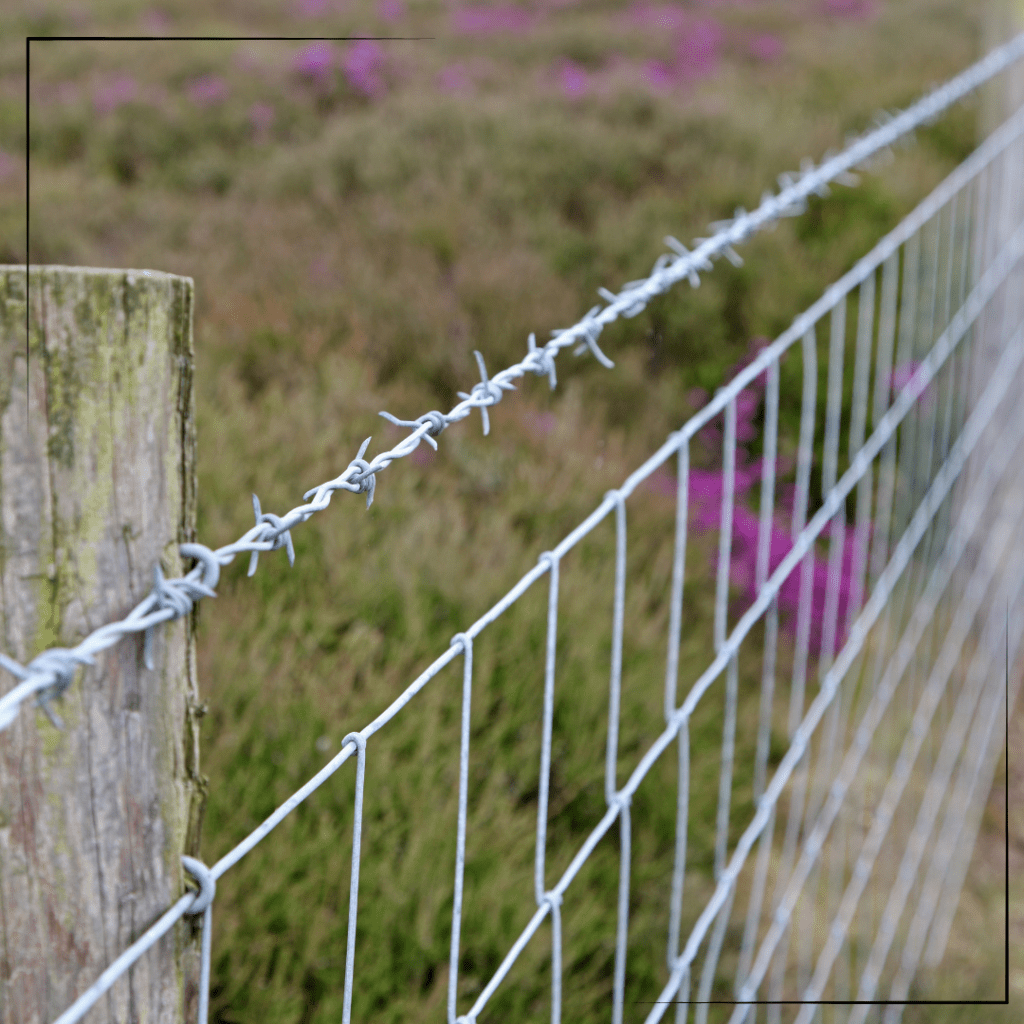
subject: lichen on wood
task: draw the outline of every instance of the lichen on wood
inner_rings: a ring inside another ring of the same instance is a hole
[[[191,280],[157,272],[58,267],[33,267],[26,291],[25,268],[4,267],[0,277],[0,648],[23,664],[49,646],[73,646],[98,626],[125,616],[151,589],[154,563],[169,577],[185,573],[177,546],[195,539],[196,483]],[[0,1017],[29,1024],[53,1020],[185,890],[180,855],[197,855],[205,789],[198,762],[198,708],[193,612],[156,630],[153,671],[145,669],[142,634],[124,639],[79,672],[57,708],[65,726],[59,732],[41,711],[27,706],[0,739],[0,911],[5,943],[0,951]],[[175,1021],[184,1019],[194,967],[194,936],[185,924],[163,939],[105,998],[104,1015],[110,1020]],[[26,301],[30,310],[27,358],[25,332]]]

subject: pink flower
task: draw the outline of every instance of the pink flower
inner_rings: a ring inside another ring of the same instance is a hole
[[[294,57],[292,63],[293,70],[304,77],[320,81],[324,81],[332,73],[335,63],[335,54],[332,45],[326,41],[316,41],[301,49]]]
[[[585,69],[572,61],[567,60],[562,63],[560,71],[560,83],[563,94],[571,99],[579,99],[588,92],[590,86],[589,77]]]
[[[758,515],[743,506],[737,506],[734,511],[730,566],[730,582],[742,592],[739,613],[743,613],[757,598],[756,577],[757,552],[760,526]],[[837,584],[836,630],[833,654],[840,650],[845,640],[845,624],[853,591],[855,563],[863,561],[863,552],[859,558],[854,531],[847,526]],[[811,558],[810,653],[818,657],[822,653],[825,631],[825,615],[829,591],[829,558],[817,558],[812,553]],[[783,614],[783,625],[790,634],[795,633],[798,623],[802,572],[802,565],[798,563],[781,583],[778,594],[779,609]],[[793,547],[788,531],[773,522],[769,536],[768,579],[778,569]]]
[[[463,34],[482,35],[509,32],[522,34],[530,30],[537,20],[537,16],[511,4],[505,4],[492,7],[465,7],[452,13],[455,30]]]
[[[692,81],[711,75],[717,67],[724,35],[722,27],[712,18],[700,20],[681,34],[676,50],[676,69],[683,80]]]
[[[787,515],[791,516],[795,505],[796,495],[796,483],[788,482],[782,484],[778,487],[779,503],[783,509],[785,509]]]
[[[405,15],[405,9],[402,0],[379,0],[377,7],[377,15],[383,20],[389,23],[394,23],[402,19]]]
[[[205,107],[215,105],[222,102],[226,99],[228,91],[226,83],[220,77],[213,75],[204,75],[189,84],[187,88],[189,99],[198,106]]]
[[[451,93],[468,92],[472,87],[472,83],[462,64],[454,64],[443,69],[439,72],[437,81],[438,87],[442,92]]]
[[[674,78],[672,72],[664,62],[656,60],[651,60],[644,63],[642,72],[645,82],[652,88],[658,91],[663,91],[670,88],[674,83]]]
[[[378,43],[372,40],[359,40],[350,46],[342,61],[343,72],[350,86],[367,96],[374,97],[382,95],[386,89],[380,74],[384,56],[383,50]]]
[[[755,36],[749,43],[749,52],[756,58],[765,62],[773,62],[781,57],[784,49],[782,41],[776,36],[768,33]]]
[[[93,97],[94,106],[98,114],[109,114],[123,105],[132,101],[136,97],[138,90],[134,78],[127,76],[119,76],[99,86],[94,92]]]
[[[736,450],[737,463],[733,482],[732,535],[730,546],[729,575],[732,586],[741,592],[741,615],[757,598],[756,573],[761,517],[744,503],[745,496],[760,479],[764,464],[763,458],[747,466],[747,450],[738,446]],[[724,482],[722,469],[692,469],[688,481],[688,508],[695,534],[721,531]],[[836,589],[837,606],[833,655],[845,644],[845,622],[853,594],[855,566],[863,562],[865,552],[858,551],[854,529],[846,527]],[[830,588],[828,558],[818,558],[813,551],[809,554],[812,587],[809,612],[810,652],[818,657],[823,653],[826,605]],[[779,497],[768,538],[768,579],[779,567],[792,549],[789,524],[795,499],[795,484],[784,482],[776,486]],[[736,396],[737,441],[753,440],[759,432],[754,422],[766,382],[766,372]],[[778,602],[784,627],[792,634],[798,626],[802,568],[798,564],[779,585]],[[769,340],[757,337],[751,341],[746,354],[727,374],[729,380],[756,359]],[[674,479],[663,468],[647,480],[648,489],[668,495],[675,492]],[[699,431],[698,438],[721,451],[721,426],[714,420]],[[895,370],[892,378],[904,385],[920,364],[912,363]],[[696,409],[705,405],[708,395],[698,387],[687,394],[688,403]],[[793,458],[778,457],[776,464],[776,476],[786,475],[793,470]],[[717,574],[717,548],[712,560],[712,571]]]
[[[705,425],[697,432],[697,438],[706,448],[715,453],[719,453],[719,457],[722,450],[723,432],[721,425],[713,420]]]
[[[893,391],[897,393],[905,388],[922,364],[913,360],[896,368],[891,375],[890,380]]]
[[[913,360],[896,368],[890,376],[890,384],[894,398],[909,385],[910,381],[920,368],[922,364]],[[923,408],[929,408],[934,400],[936,392],[936,384],[934,378],[920,394],[917,400]]]

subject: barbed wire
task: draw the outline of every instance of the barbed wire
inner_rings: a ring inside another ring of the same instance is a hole
[[[488,409],[500,402],[505,391],[516,390],[514,382],[529,373],[548,377],[552,390],[557,384],[555,359],[561,350],[572,346],[577,356],[589,351],[605,368],[615,365],[596,344],[604,327],[618,319],[636,317],[651,300],[684,279],[698,288],[701,273],[713,269],[713,259],[724,257],[737,266],[743,263],[735,247],[781,219],[803,213],[810,196],[827,196],[830,183],[856,184],[854,172],[876,158],[1024,55],[1024,32],[901,113],[882,112],[875,116],[875,127],[863,135],[849,137],[842,153],[827,152],[820,166],[804,159],[799,172],[778,175],[779,193],[765,192],[753,213],[737,207],[734,217],[711,223],[712,236],[695,239],[691,250],[670,235],[663,240],[675,255],[659,255],[648,277],[624,284],[617,294],[602,287],[597,292],[609,305],[594,305],[576,325],[552,331],[552,339],[540,348],[531,332],[526,357],[490,378],[481,352],[474,351],[481,379],[469,392],[457,392],[461,401],[447,414],[432,410],[413,420],[402,420],[383,410],[380,415],[391,423],[414,431],[394,447],[368,461],[363,458],[372,438],[365,439],[354,458],[339,476],[305,492],[304,503],[282,516],[262,512],[258,497],[253,495],[255,525],[238,540],[214,551],[197,542],[178,546],[180,555],[198,562],[184,578],[164,579],[159,565],[155,565],[153,591],[122,620],[98,628],[74,648],[53,647],[41,653],[25,666],[0,652],[0,664],[20,682],[0,699],[0,732],[12,724],[23,702],[32,696],[58,729],[63,725],[50,704],[69,688],[79,665],[94,665],[94,656],[129,635],[143,631],[145,667],[152,669],[153,630],[162,623],[188,614],[201,597],[214,597],[220,570],[242,552],[250,553],[249,577],[256,572],[260,553],[285,548],[291,566],[295,561],[290,529],[328,507],[335,490],[365,494],[367,510],[373,503],[377,473],[416,450],[423,439],[436,450],[438,434],[480,410],[484,436],[490,429]]]

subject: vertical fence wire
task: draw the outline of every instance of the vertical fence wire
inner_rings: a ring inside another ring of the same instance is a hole
[[[465,866],[469,772],[469,759],[473,662],[473,641],[463,633],[459,633],[452,640],[452,645],[461,647],[463,655],[463,678],[460,731],[459,789],[458,796],[455,878],[453,890],[453,903],[448,991],[448,1023],[455,1024],[457,1015],[458,982]]]
[[[816,333],[811,325],[802,338],[803,374],[803,387],[796,483],[791,533],[794,542],[806,524],[815,431],[817,380],[818,373]],[[804,712],[804,690],[809,652],[814,561],[813,550],[805,555],[801,565],[796,641],[788,720],[788,739],[791,744]],[[778,912],[785,887],[796,854],[799,825],[802,813],[809,754],[806,749],[802,752],[791,789],[786,832],[781,861],[775,883],[773,912]],[[784,979],[786,954],[785,950],[777,959],[770,992],[768,1016],[769,1024],[778,1024],[781,1018],[781,1001]],[[788,951],[789,929],[783,942]]]
[[[356,783],[354,801],[352,853],[349,902],[342,1022],[346,1024],[350,1023],[354,980],[355,945],[357,930],[358,901],[365,778],[366,740],[361,733],[352,733],[343,738],[342,747],[354,741],[357,750]]]
[[[909,666],[922,636],[930,621],[936,598],[932,596],[915,609],[916,632],[903,637],[896,652],[897,656],[887,669],[876,695],[883,694],[887,704],[896,690],[896,685]],[[979,511],[988,497],[985,493],[971,495],[976,501],[967,517],[972,524],[953,538],[958,541],[947,552],[942,563],[936,566],[928,589],[934,595],[941,594],[949,584],[954,570],[968,548],[978,519]],[[1024,425],[1020,421],[1012,438],[1003,434],[1003,444],[987,454],[986,470],[990,469],[995,461],[1002,464],[992,471],[993,477],[1003,472],[1024,439]],[[999,563],[999,559],[996,555],[976,567],[972,583],[967,587],[975,607],[969,613],[970,620],[984,601],[985,593],[992,575]],[[856,884],[863,887],[869,876],[869,871],[864,870],[863,857],[860,871],[856,871],[844,899],[844,911],[856,906],[858,894],[853,888]],[[776,936],[772,941],[778,945],[786,916],[793,912],[795,898],[792,885],[786,899],[786,912],[780,917],[778,913],[772,929]],[[803,852],[801,861],[803,882],[809,874],[809,865],[821,845],[820,835],[816,845],[812,842]],[[990,554],[996,549],[1002,551],[1006,545],[1005,529],[1002,537],[990,533],[987,544]],[[900,773],[889,775],[889,789],[893,791],[904,784],[905,768]],[[1020,351],[1024,336],[1019,330],[1015,340],[1016,352],[1010,353],[1016,357],[1015,365],[1019,367],[1024,360]],[[857,770],[862,753],[851,763],[851,751],[844,766],[844,776],[849,777],[848,764]],[[864,752],[872,734],[868,731],[863,740],[859,739],[860,751]],[[881,837],[884,825],[876,817],[875,840]],[[882,704],[875,714],[876,725],[881,719]],[[1005,382],[997,381],[1004,395],[1008,389]],[[913,744],[916,738],[913,732],[907,736],[907,743]],[[765,949],[772,949],[763,945],[758,964],[764,959]],[[742,1012],[734,1014],[734,1022],[743,1019]],[[902,762],[906,763],[910,760],[904,753]],[[953,644],[952,648],[958,653],[960,648]],[[1022,551],[1018,550],[1017,558],[1022,558]],[[834,810],[836,797],[831,798]],[[871,849],[870,841],[864,849]],[[865,730],[863,724],[858,735]],[[894,802],[891,795],[887,803]],[[961,612],[965,604],[961,600]],[[816,826],[816,832],[820,832],[820,826]]]
[[[546,842],[550,780],[554,695],[554,688],[559,580],[559,558],[549,551],[540,557],[547,564],[549,573],[549,598],[548,605],[542,731],[535,861],[535,897],[538,908],[543,905],[546,891],[545,870]]]
[[[1024,542],[1019,517],[1022,484],[1014,454],[1024,440],[1024,410],[1006,394],[1021,391],[1024,336],[1024,202],[1019,185],[1024,159],[1024,113],[951,185],[941,187],[776,342],[652,457],[474,626],[452,638],[450,653],[425,672],[419,687],[461,653],[463,664],[455,863],[447,1001],[448,1024],[473,1023],[548,914],[551,918],[551,1021],[560,1024],[565,996],[563,898],[582,865],[618,822],[619,854],[611,1017],[623,1024],[630,977],[630,900],[637,789],[659,756],[676,746],[675,830],[668,904],[667,986],[677,1021],[707,1022],[712,994],[725,989],[726,937],[740,934],[731,987],[738,1001],[732,1021],[755,1020],[754,994],[768,995],[767,1020],[781,1021],[785,998],[805,999],[795,1014],[801,1024],[820,1018],[822,997],[874,999],[879,991],[905,997],[921,963],[933,968],[944,951],[980,818],[977,806],[999,752],[992,732],[1005,695],[990,679],[1005,640],[1000,615],[1024,597]],[[548,592],[533,888],[537,910],[467,1014],[457,1013],[464,916],[474,637],[546,573]],[[561,558],[586,534],[614,513],[615,558],[604,792],[607,810],[552,889],[546,886]],[[663,702],[665,729],[619,786],[627,557],[626,500],[643,479],[674,455],[677,470]],[[693,435],[720,412],[724,423],[712,637],[715,659],[678,705]],[[710,754],[694,747],[692,712],[722,676],[724,699],[712,859],[714,888],[684,945],[682,936],[689,830],[711,825],[690,821],[694,781]],[[737,483],[737,396],[756,381],[764,380],[764,423],[752,606],[731,624],[729,599],[745,492]],[[788,554],[777,558],[781,359],[798,351],[803,374]],[[757,621],[764,625],[750,784],[754,816],[734,844],[729,829],[742,806],[736,772],[741,700],[740,649]],[[385,716],[345,738],[331,772],[354,752],[356,767],[342,1023],[352,1019],[367,741]],[[818,325],[829,318],[821,449],[821,501],[812,495],[819,406]],[[212,887],[203,910],[200,1024],[208,1012]],[[769,778],[775,702],[787,700],[787,751]],[[777,694],[781,625],[793,630],[788,694]],[[845,454],[842,450],[847,335],[854,340]],[[243,854],[234,852],[202,876],[212,881]],[[823,587],[818,585],[818,542],[828,541]],[[860,1024],[869,1010],[855,1005],[848,1018]],[[797,597],[787,590],[784,621],[780,593],[791,578]],[[652,1023],[668,1012],[663,1001],[648,1014]],[[810,674],[818,675],[817,693],[807,694]],[[694,994],[694,963],[705,952]]]

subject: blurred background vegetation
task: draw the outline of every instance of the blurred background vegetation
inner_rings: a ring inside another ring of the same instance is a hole
[[[24,35],[407,36],[406,40],[38,42],[31,51],[32,262],[154,268],[195,278],[201,541],[216,548],[252,526],[251,491],[279,515],[343,469],[371,434],[370,457],[403,435],[376,415],[449,410],[476,381],[475,348],[493,373],[524,355],[527,335],[572,325],[606,288],[646,275],[669,232],[688,243],[793,170],[972,63],[988,43],[986,0],[696,0],[658,5],[597,0],[466,5],[429,0],[195,0],[6,3],[0,47],[0,262],[24,261]],[[372,510],[339,491],[330,509],[295,530],[296,565],[265,555],[251,580],[242,558],[222,573],[218,600],[200,611],[200,682],[210,711],[203,724],[203,768],[211,780],[202,858],[212,864],[333,755],[344,735],[369,721],[702,403],[759,336],[774,337],[972,150],[979,136],[977,101],[961,105],[869,173],[743,247],[744,267],[720,262],[695,291],[685,284],[601,335],[615,370],[563,353],[556,388],[529,378],[493,412],[486,439],[475,416],[381,473]],[[453,872],[461,663],[454,665],[369,744],[354,1019],[429,1020],[444,1015]],[[219,1021],[326,1022],[341,1017],[354,771],[346,767],[219,883],[215,912],[213,1015]],[[467,884],[459,1008],[466,1011],[531,915],[546,589],[542,583],[477,642]],[[566,560],[561,607],[548,881],[551,886],[605,810],[602,779],[610,640],[613,528],[607,523]],[[632,503],[620,783],[660,730],[674,499],[651,487]],[[665,757],[636,796],[627,1019],[640,1019],[666,978],[664,948],[675,817],[675,755]],[[565,901],[565,1020],[605,1019],[612,982],[619,840],[614,829],[582,871]],[[715,687],[695,718],[687,924],[709,894],[723,697]],[[689,551],[680,693],[710,661],[712,541],[702,538]],[[535,939],[485,1013],[486,1019],[547,1019],[550,939]],[[758,637],[743,661],[732,840],[750,818]],[[783,417],[799,413],[799,365],[784,371]],[[785,749],[784,687],[780,687],[773,760]],[[992,962],[967,964],[984,983]]]

